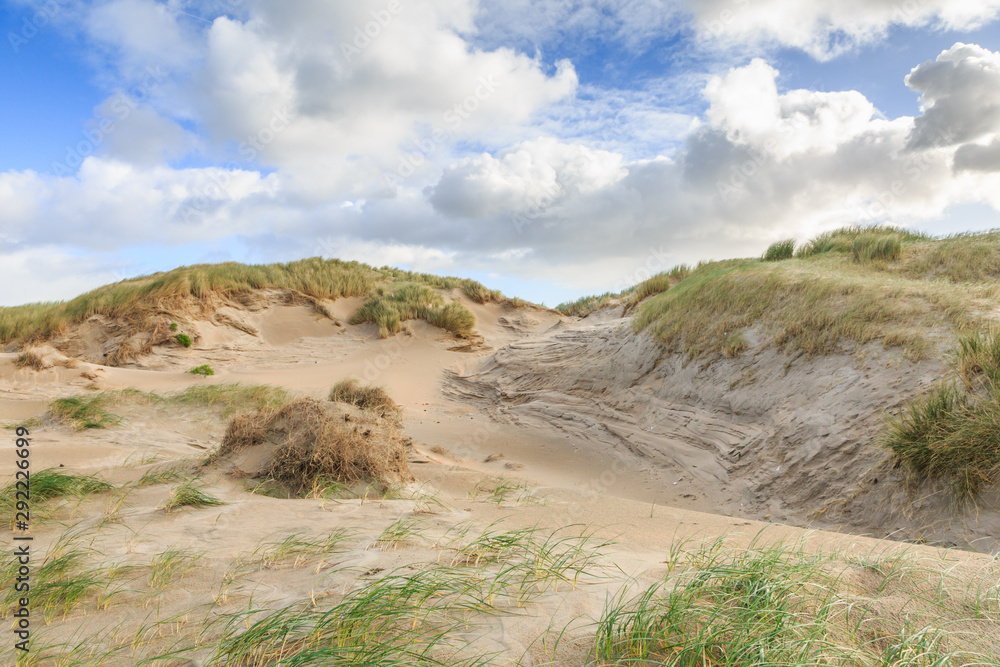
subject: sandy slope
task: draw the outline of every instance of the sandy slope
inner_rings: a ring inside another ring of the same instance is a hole
[[[43,413],[52,399],[98,389],[134,388],[164,393],[201,383],[248,383],[278,385],[304,396],[323,398],[334,381],[351,376],[384,386],[404,408],[405,429],[417,442],[410,464],[418,479],[406,500],[359,501],[283,500],[247,493],[243,483],[216,472],[208,475],[208,490],[228,503],[222,507],[165,514],[161,508],[171,486],[148,486],[130,494],[111,523],[106,495],[62,510],[57,522],[38,529],[38,545],[50,543],[70,525],[108,562],[144,566],[166,549],[191,549],[202,555],[197,567],[160,592],[138,580],[109,608],[54,621],[43,635],[53,642],[115,628],[120,640],[157,620],[177,618],[157,641],[189,637],[211,616],[252,604],[274,607],[332,595],[349,588],[359,575],[448,558],[447,541],[462,527],[478,532],[497,520],[510,529],[535,526],[551,531],[579,524],[617,542],[606,550],[607,562],[619,567],[608,579],[545,596],[531,614],[498,620],[488,639],[507,654],[536,665],[547,657],[538,639],[550,628],[599,614],[607,595],[634,579],[641,584],[663,575],[665,555],[680,537],[712,539],[730,533],[745,541],[765,529],[766,539],[804,540],[812,549],[830,545],[867,552],[884,547],[871,540],[764,523],[756,519],[837,527],[847,517],[842,500],[869,488],[845,508],[864,532],[902,528],[917,537],[918,523],[901,517],[898,494],[872,494],[870,479],[885,457],[868,444],[881,407],[890,407],[941,372],[933,363],[912,367],[884,352],[797,362],[789,367],[777,352],[761,352],[704,368],[661,356],[649,340],[635,336],[612,312],[575,322],[545,310],[522,311],[472,304],[483,341],[472,349],[424,323],[410,323],[410,333],[379,341],[374,326],[350,326],[321,318],[305,306],[277,306],[254,312],[226,313],[242,326],[198,322],[199,343],[193,348],[163,347],[131,368],[104,368],[86,362],[66,369],[64,356],[49,353],[50,368],[38,372],[14,368],[14,354],[0,355],[0,420],[17,421]],[[110,430],[77,432],[51,424],[33,432],[33,469],[61,466],[121,484],[138,479],[144,471],[176,463],[192,467],[219,443],[227,422],[207,409],[135,405],[122,407],[125,423]],[[297,533],[322,534],[340,528],[351,529],[353,537],[334,562],[323,559],[252,571],[225,590],[221,585],[235,560],[261,544]],[[380,532],[402,516],[416,520],[418,536],[384,551],[375,545]],[[941,526],[929,536],[967,542],[996,529],[986,512],[978,524]],[[484,482],[503,476],[523,487],[495,504],[484,499]],[[207,362],[217,371],[213,378],[196,378],[186,371]],[[357,304],[347,299],[332,305],[344,322]],[[12,447],[3,447],[2,470],[13,471]],[[945,558],[976,565],[981,557],[954,553]]]

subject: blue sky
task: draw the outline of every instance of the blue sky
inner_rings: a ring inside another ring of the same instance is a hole
[[[323,255],[477,278],[506,292],[552,305],[588,293],[619,288],[675,263],[757,254],[774,239],[803,238],[838,225],[886,221],[940,233],[1000,226],[1000,0],[841,3],[727,0],[584,0],[421,0],[172,2],[108,0],[98,2],[15,0],[0,5],[4,143],[0,152],[0,264],[18,278],[0,289],[0,305],[65,298],[106,282],[184,264],[231,259],[262,262]],[[920,136],[952,137],[932,145]]]

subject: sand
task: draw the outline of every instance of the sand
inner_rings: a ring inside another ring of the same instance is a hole
[[[894,546],[862,535],[931,539],[996,551],[997,522],[992,511],[959,518],[931,496],[924,513],[914,513],[897,475],[885,472],[886,456],[869,443],[883,411],[936,378],[942,368],[930,362],[913,366],[880,349],[821,359],[787,359],[768,349],[705,367],[662,355],[651,340],[634,334],[618,313],[606,311],[579,321],[545,309],[521,310],[472,303],[481,337],[471,346],[419,321],[392,339],[379,340],[374,325],[346,325],[356,299],[330,304],[338,321],[322,317],[306,306],[274,305],[197,322],[198,342],[190,349],[164,345],[127,368],[106,367],[46,350],[47,369],[16,369],[13,354],[0,354],[0,419],[9,425],[43,415],[54,398],[127,388],[164,394],[196,385],[237,383],[281,386],[297,396],[324,399],[332,383],[352,376],[384,387],[402,407],[402,425],[415,442],[409,465],[417,479],[399,499],[289,500],[248,493],[248,483],[214,468],[205,468],[204,489],[226,503],[217,507],[164,512],[171,483],[140,487],[116,506],[114,493],[61,507],[56,519],[36,527],[37,549],[43,550],[69,529],[77,532],[104,562],[147,567],[156,556],[172,549],[198,552],[198,564],[160,591],[140,577],[106,607],[91,604],[39,627],[39,636],[52,645],[116,628],[107,644],[163,626],[107,664],[133,664],[140,652],[190,638],[212,616],[253,606],[273,608],[338,596],[368,574],[450,558],[447,546],[458,530],[479,532],[490,526],[585,531],[616,542],[605,549],[608,578],[547,594],[528,614],[496,620],[484,644],[531,665],[551,658],[539,640],[551,628],[600,615],[607,597],[624,586],[652,582],[663,575],[671,548],[683,539],[784,540],[815,549],[867,552]],[[125,421],[112,429],[79,431],[48,421],[32,431],[32,469],[60,467],[120,484],[137,481],[145,472],[177,466],[193,472],[220,443],[228,421],[207,408],[137,403],[115,408]],[[235,562],[261,545],[296,534],[323,535],[342,529],[352,532],[347,547],[334,558],[296,561],[226,579]],[[924,557],[973,565],[993,562],[988,555],[905,545]],[[397,546],[378,545],[381,532],[401,518],[415,521],[415,535]],[[500,477],[519,487],[503,499],[490,499],[488,492]],[[0,464],[5,482],[13,470],[13,446],[4,446]],[[200,379],[187,371],[205,363],[217,374]],[[208,648],[176,664],[203,664]]]

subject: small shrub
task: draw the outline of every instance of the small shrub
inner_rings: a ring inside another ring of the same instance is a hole
[[[771,244],[763,255],[763,261],[781,261],[791,259],[794,255],[795,247],[795,243],[794,239],[785,239]]]
[[[27,350],[18,355],[18,356],[15,360],[15,366],[19,368],[30,368],[37,371],[43,370],[45,367],[44,361],[38,353],[33,350]]]
[[[852,242],[852,251],[855,261],[865,263],[876,261],[893,261],[899,258],[901,251],[901,240],[899,236],[873,233],[858,235]]]
[[[170,327],[171,332],[177,332],[178,328],[178,324],[176,323],[172,323],[171,322]]]
[[[184,334],[179,334],[174,338],[179,344],[186,348],[190,348],[192,344],[192,339],[188,335]]]
[[[389,411],[396,411],[400,408],[391,398],[383,387],[377,386],[361,386],[359,381],[354,378],[348,378],[337,383],[333,386],[329,394],[329,401],[352,404],[362,409],[382,411],[383,413]]]
[[[208,365],[202,365],[191,370],[190,373],[203,376],[213,376],[215,373],[213,369]]]

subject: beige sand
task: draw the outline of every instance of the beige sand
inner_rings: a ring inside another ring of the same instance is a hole
[[[203,554],[197,567],[160,592],[138,584],[106,607],[80,610],[44,629],[46,641],[57,642],[115,627],[118,641],[157,620],[174,619],[134,650],[189,637],[209,615],[256,605],[273,608],[338,594],[356,582],[359,574],[448,558],[445,542],[460,526],[479,531],[492,524],[553,530],[579,524],[615,541],[606,558],[618,568],[606,580],[553,593],[528,615],[498,620],[489,640],[507,655],[535,665],[547,658],[539,639],[551,628],[599,615],[606,598],[630,580],[649,583],[663,574],[670,546],[685,538],[750,540],[763,530],[766,540],[802,541],[811,549],[830,547],[862,553],[893,547],[868,538],[800,528],[810,524],[833,530],[844,520],[843,501],[860,492],[885,459],[867,443],[877,416],[870,406],[898,403],[902,388],[924,384],[940,370],[931,364],[909,368],[883,353],[797,362],[790,370],[774,351],[702,368],[660,356],[650,341],[635,336],[614,312],[574,322],[547,310],[520,311],[472,303],[482,340],[471,348],[423,322],[409,323],[410,333],[379,341],[375,327],[345,325],[356,303],[346,300],[333,305],[339,324],[303,306],[277,306],[197,323],[200,340],[193,348],[162,347],[130,368],[107,368],[46,351],[46,370],[16,369],[13,354],[0,355],[0,418],[10,423],[43,414],[52,399],[100,390],[131,388],[166,393],[198,384],[244,383],[277,385],[305,397],[323,398],[334,381],[353,376],[385,387],[402,406],[405,429],[416,441],[410,465],[418,480],[401,500],[283,500],[249,493],[244,483],[216,471],[207,475],[207,491],[227,502],[224,506],[168,513],[162,510],[170,484],[138,488],[117,508],[108,493],[61,510],[57,520],[37,528],[38,549],[72,527],[108,562],[142,565],[168,549],[188,549]],[[60,466],[120,484],[138,479],[146,471],[178,464],[193,467],[219,444],[227,422],[206,408],[122,405],[123,424],[108,430],[77,431],[51,423],[32,431],[33,470]],[[235,560],[261,544],[299,533],[319,535],[341,528],[353,530],[356,538],[338,560],[256,571],[227,585],[223,583]],[[849,504],[858,532],[919,531],[919,519],[905,520],[895,506],[900,496],[869,493],[869,502]],[[986,512],[968,526],[953,522],[933,535],[968,543],[994,530],[993,516]],[[417,520],[419,536],[387,550],[376,547],[379,533],[402,516]],[[499,503],[485,502],[475,490],[502,476],[523,487]],[[918,554],[975,567],[993,561],[987,556],[908,546]],[[3,446],[0,471],[13,471],[12,446]],[[217,375],[200,379],[187,371],[209,363]],[[108,664],[131,664],[123,654]]]

